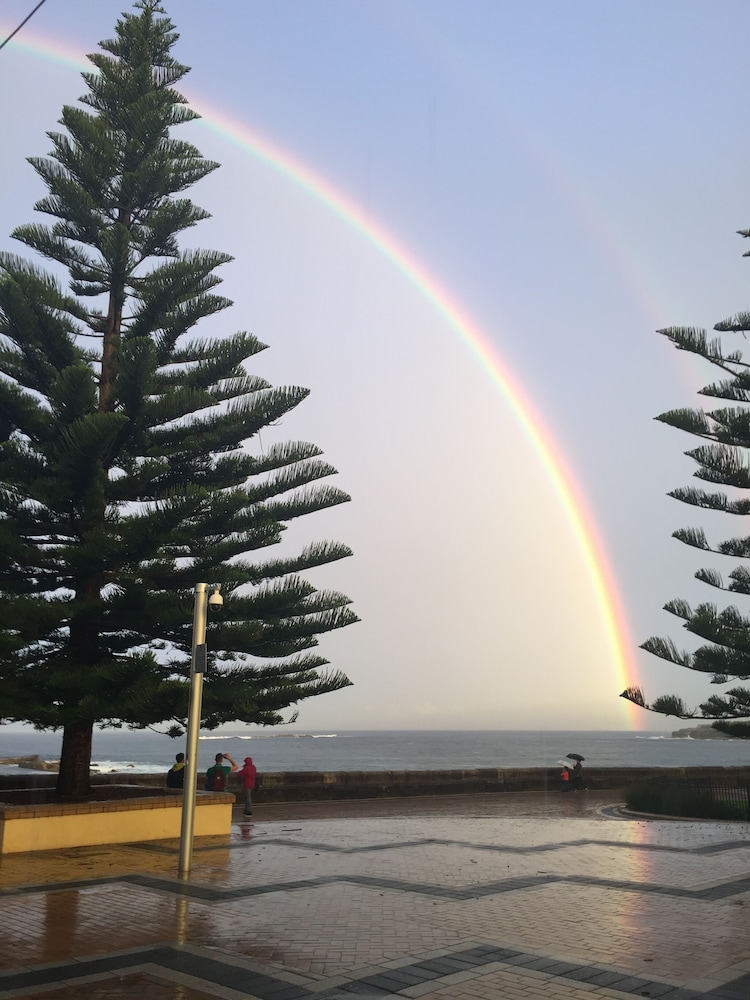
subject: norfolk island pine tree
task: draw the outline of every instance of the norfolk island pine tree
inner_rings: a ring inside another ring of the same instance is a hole
[[[703,396],[731,404],[702,409],[681,408],[661,414],[656,419],[700,439],[699,446],[685,453],[697,463],[696,478],[713,486],[727,486],[732,493],[693,487],[675,489],[669,495],[695,508],[728,514],[740,519],[750,514],[750,411],[750,368],[739,350],[727,351],[721,335],[710,339],[702,328],[670,328],[659,331],[677,348],[700,357],[720,373],[718,379],[698,391]],[[721,608],[708,601],[693,608],[686,600],[678,599],[668,602],[664,609],[683,621],[683,628],[705,642],[692,652],[679,649],[671,638],[651,637],[640,648],[679,666],[708,676],[711,683],[722,686],[750,679],[750,619],[734,603]],[[735,685],[724,693],[713,695],[696,708],[689,708],[681,695],[661,695],[648,704],[640,687],[628,687],[621,696],[649,711],[679,718],[712,720],[713,728],[736,738],[750,739],[750,689]],[[750,536],[710,543],[702,527],[686,527],[673,532],[673,536],[685,544],[732,562],[726,579],[717,567],[699,569],[694,576],[705,585],[743,599],[750,595]],[[747,334],[750,329],[750,313],[744,312],[715,325],[716,334]],[[738,232],[744,238],[750,237],[750,229]]]
[[[255,553],[279,542],[287,521],[350,500],[344,492],[320,481],[336,472],[311,443],[289,442],[251,453],[249,442],[299,404],[308,391],[297,387],[274,388],[248,372],[247,362],[266,346],[246,331],[209,339],[196,334],[195,325],[232,304],[216,293],[218,267],[231,259],[220,252],[180,249],[176,237],[208,215],[181,194],[216,167],[189,143],[172,137],[174,128],[197,117],[174,87],[187,71],[172,55],[177,33],[157,0],[142,0],[116,24],[116,36],[99,45],[80,105],[64,107],[49,157],[30,160],[49,192],[34,208],[54,221],[20,227],[11,235],[50,262],[57,276],[17,255],[0,255],[0,487],[0,719],[63,732],[57,793],[77,797],[88,793],[93,727],[145,727],[165,724],[178,736],[187,711],[194,584],[219,582],[226,597],[222,615],[208,623],[209,667],[204,687],[203,727],[212,728],[230,721],[276,725],[291,704],[350,685],[348,678],[313,651],[319,635],[358,621],[345,594],[317,589],[298,574],[352,554],[346,545],[319,541],[292,555],[261,558]]]

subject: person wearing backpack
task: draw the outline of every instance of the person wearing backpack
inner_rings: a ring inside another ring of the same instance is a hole
[[[238,767],[229,754],[216,753],[215,764],[206,771],[206,783],[205,788],[207,791],[222,792],[226,790],[226,782],[229,774],[236,771]],[[229,761],[231,766],[227,766],[222,763],[225,760]]]

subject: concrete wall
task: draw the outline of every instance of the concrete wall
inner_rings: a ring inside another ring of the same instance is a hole
[[[261,774],[253,798],[256,803],[291,801],[345,799],[473,793],[487,793],[554,790],[559,788],[559,769],[502,769],[487,768],[474,770],[357,772],[282,772]],[[658,777],[750,783],[750,767],[709,767],[703,768],[585,768],[585,780],[589,788],[615,790]],[[54,786],[56,776],[42,773],[38,775],[0,775],[0,788]],[[165,775],[136,773],[127,771],[126,782],[155,786],[164,785]],[[91,776],[95,784],[121,783],[125,776],[121,773]],[[239,794],[239,783],[230,779],[227,790]],[[198,788],[203,788],[204,776],[199,775]]]
[[[560,789],[559,768],[551,769],[488,769],[441,771],[365,772],[290,772],[260,775],[259,786],[252,798],[257,802],[297,801],[329,799],[346,799],[474,793],[495,793],[552,790]],[[681,778],[687,780],[719,780],[733,782],[750,782],[750,768],[587,768],[585,772],[586,786],[591,789],[623,789],[634,784],[659,777]]]

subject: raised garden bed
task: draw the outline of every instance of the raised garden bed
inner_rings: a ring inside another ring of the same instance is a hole
[[[53,789],[45,788],[0,790],[0,854],[47,850],[73,847],[180,838],[183,796],[181,792],[136,785],[97,785],[85,801],[65,801],[56,796]],[[229,793],[197,792],[194,831],[195,836],[229,835],[234,796]]]

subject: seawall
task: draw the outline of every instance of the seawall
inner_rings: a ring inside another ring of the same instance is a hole
[[[559,768],[483,769],[470,770],[420,771],[398,771],[280,772],[259,774],[257,787],[253,795],[254,803],[318,800],[338,800],[406,796],[445,795],[556,790],[560,789]],[[658,778],[671,778],[691,781],[717,781],[750,785],[750,766],[744,767],[681,767],[663,768],[649,767],[585,768],[586,787],[598,790],[616,790]],[[93,785],[128,783],[163,787],[166,775],[128,772],[92,775]],[[42,772],[34,775],[0,775],[0,789],[55,787],[56,775]],[[240,783],[230,780],[227,790],[238,793]],[[199,775],[198,787],[203,788],[204,775]]]

